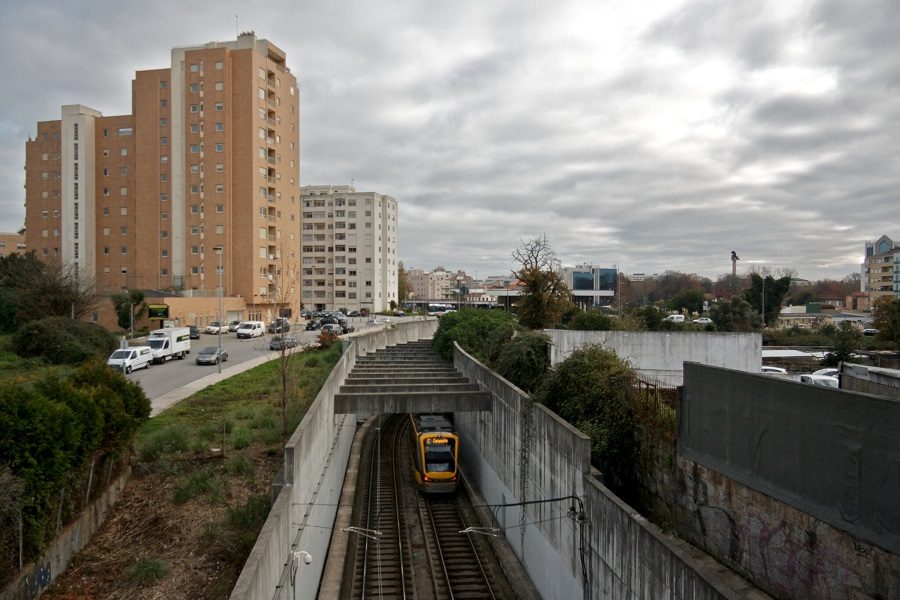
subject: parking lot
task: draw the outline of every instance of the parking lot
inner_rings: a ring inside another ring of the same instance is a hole
[[[148,369],[141,369],[126,376],[130,379],[140,383],[149,398],[154,399],[174,390],[187,385],[207,375],[219,372],[216,364],[204,365],[195,365],[195,355],[203,348],[209,346],[218,346],[218,335],[201,333],[199,339],[191,340],[191,353],[183,360],[170,360],[163,364],[153,365]],[[264,356],[274,356],[278,353],[269,351],[269,343],[274,334],[266,333],[263,337],[239,340],[234,332],[221,334],[222,348],[228,355],[228,361],[222,363],[222,369]],[[305,331],[306,323],[303,321],[293,324],[290,334],[300,342],[300,347],[289,351],[299,351],[303,346],[314,343],[319,335],[320,331]],[[383,326],[367,326],[367,318],[350,318],[356,332],[368,330]],[[412,318],[408,317],[401,318],[391,317],[392,322],[396,322]]]

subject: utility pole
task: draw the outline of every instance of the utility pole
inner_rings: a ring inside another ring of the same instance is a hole
[[[731,280],[732,295],[736,294],[736,264],[738,260],[740,260],[736,253],[733,249],[731,252],[732,270],[732,282]]]

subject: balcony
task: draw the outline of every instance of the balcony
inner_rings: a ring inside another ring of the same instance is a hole
[[[277,221],[277,220],[275,215],[268,215],[267,219],[269,223],[276,223]]]

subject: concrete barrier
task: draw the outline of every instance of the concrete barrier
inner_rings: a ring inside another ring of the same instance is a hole
[[[334,411],[334,397],[358,357],[388,346],[432,337],[437,327],[437,319],[390,324],[383,329],[354,336],[346,346],[344,352],[301,422],[285,446],[282,483],[264,526],[230,596],[231,600],[311,600],[316,597],[325,561],[357,421],[357,415],[336,415]],[[313,560],[308,564],[294,554],[302,551],[310,554]]]
[[[497,523],[543,598],[580,598],[589,590],[591,598],[616,600],[669,598],[687,600],[768,598],[743,579],[683,542],[662,533],[604,487],[590,466],[590,440],[577,430],[459,348],[454,347],[454,366],[493,395],[491,412],[458,414],[455,423],[462,436],[461,450],[467,478],[474,482],[489,505],[493,505]]]
[[[643,378],[653,380],[665,385],[677,386],[683,383],[683,362],[693,362],[756,373],[761,371],[762,342],[760,334],[754,333],[667,331],[654,332],[640,331],[596,331],[544,330],[551,339],[551,364],[556,365],[565,360],[575,349],[588,344],[597,344],[614,351],[620,357],[629,361]]]

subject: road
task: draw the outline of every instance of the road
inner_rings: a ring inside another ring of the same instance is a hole
[[[130,373],[127,377],[133,381],[140,383],[147,397],[152,400],[160,397],[167,393],[189,384],[200,378],[218,371],[216,365],[197,365],[194,360],[197,353],[204,347],[218,345],[218,336],[201,333],[201,339],[191,341],[191,353],[183,360],[172,360]],[[228,361],[222,364],[223,368],[231,366],[270,354],[268,345],[273,334],[267,334],[260,338],[238,340],[235,333],[222,333],[222,347],[228,354]],[[305,324],[295,325],[291,334],[303,345],[314,342],[319,335],[319,331],[304,331]],[[351,323],[358,331],[368,329],[365,318],[350,318]],[[392,321],[405,320],[392,317]]]

